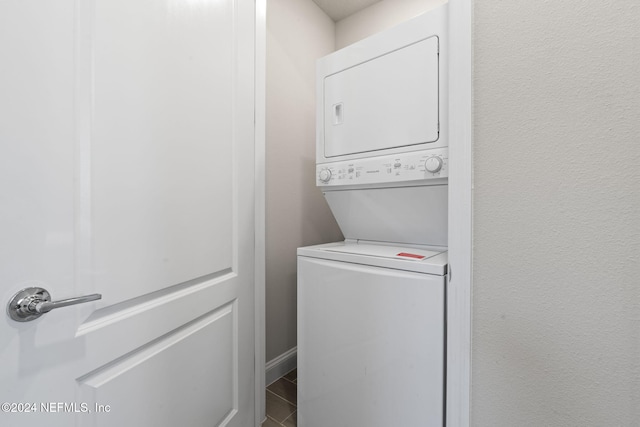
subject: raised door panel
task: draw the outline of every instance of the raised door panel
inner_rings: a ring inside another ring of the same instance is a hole
[[[117,425],[156,426],[217,426],[224,425],[237,412],[237,376],[235,359],[237,351],[235,303],[231,303],[186,324],[77,379],[87,409],[99,415],[93,420],[87,417],[81,417],[82,425],[108,427]]]
[[[91,264],[96,288],[110,287],[103,303],[112,304],[174,285],[231,270],[233,261],[233,157],[233,95],[234,47],[232,35],[234,31],[234,1],[151,1],[96,0],[95,4],[91,56],[93,63],[92,135],[86,150],[90,152],[90,202]]]

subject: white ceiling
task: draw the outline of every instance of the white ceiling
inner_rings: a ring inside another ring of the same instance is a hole
[[[336,22],[349,16],[352,14],[380,1],[382,0],[313,0],[322,10]]]

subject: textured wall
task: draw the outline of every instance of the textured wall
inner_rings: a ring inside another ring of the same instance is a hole
[[[634,0],[585,1],[479,0],[475,2],[474,266],[473,321],[472,426],[497,427],[584,426],[640,426],[640,3]]]
[[[266,109],[266,164],[267,172],[266,195],[266,361],[271,360],[296,346],[296,247],[341,240],[342,236],[321,192],[315,186],[315,60],[334,51],[334,22],[310,0],[269,0],[267,12]]]

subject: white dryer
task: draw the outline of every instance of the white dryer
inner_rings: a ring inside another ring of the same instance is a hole
[[[298,422],[301,427],[442,427],[445,423],[446,300],[448,189],[448,14],[446,5],[318,60],[317,68],[317,121],[316,184],[321,189],[345,237],[346,241],[298,249]]]
[[[298,422],[301,427],[435,427],[444,425],[446,280],[447,254],[441,251],[346,241],[298,249]]]

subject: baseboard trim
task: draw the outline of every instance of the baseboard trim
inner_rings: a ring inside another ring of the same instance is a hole
[[[265,370],[265,382],[267,386],[297,367],[297,348],[296,346],[266,363]]]

